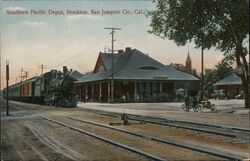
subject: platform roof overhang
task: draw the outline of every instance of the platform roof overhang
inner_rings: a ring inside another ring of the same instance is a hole
[[[184,81],[199,81],[199,79],[190,74],[179,71],[173,68],[167,66],[155,60],[136,49],[134,49],[130,52],[126,52],[119,54],[114,54],[114,80],[127,81]],[[112,65],[111,64],[112,54],[108,53],[100,53],[100,57],[105,66],[106,70],[95,72],[90,72],[85,74],[76,81],[74,82],[77,84],[83,83],[103,81],[111,79],[111,69]]]

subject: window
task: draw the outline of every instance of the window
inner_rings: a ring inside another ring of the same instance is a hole
[[[97,71],[96,72],[106,71],[105,70],[105,69],[103,65],[100,65]]]

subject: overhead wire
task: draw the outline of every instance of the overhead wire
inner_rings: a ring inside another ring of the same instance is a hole
[[[140,18],[136,17],[134,18],[134,17],[129,20],[119,24],[118,27],[125,27],[135,22],[139,22],[138,21],[142,20],[142,17],[138,17]]]
[[[95,46],[104,40],[104,38],[106,38],[109,32],[106,32],[103,34],[98,38],[91,43],[86,47],[76,54],[67,59],[60,63],[52,66],[45,67],[44,69],[54,68],[59,66],[70,61],[77,56],[81,55],[85,53],[91,48]]]
[[[108,35],[109,31],[107,32],[106,32],[99,37],[91,43],[86,47],[76,54],[65,60],[58,64],[51,66],[46,67],[43,69],[49,69],[57,67],[61,65],[69,62],[73,60],[73,58],[74,58],[85,53],[91,48],[97,45],[105,39]],[[140,21],[142,17],[138,18],[136,17],[135,19],[133,16],[133,18],[127,21],[123,22],[118,25],[120,27],[125,27],[135,22],[136,22]]]

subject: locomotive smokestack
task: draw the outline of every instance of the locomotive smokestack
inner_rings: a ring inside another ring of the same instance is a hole
[[[63,75],[65,76],[69,74],[69,72],[67,66],[63,66]]]

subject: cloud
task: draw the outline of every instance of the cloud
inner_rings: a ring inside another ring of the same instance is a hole
[[[66,20],[68,20],[72,21],[81,19],[96,20],[103,20],[105,19],[99,16],[87,15],[68,15],[67,17],[66,15]]]
[[[21,23],[22,25],[33,26],[42,26],[47,24],[45,22],[31,21],[26,21]]]
[[[18,11],[16,10],[23,11],[28,11],[28,9],[26,8],[21,7],[17,6],[13,7],[4,8],[3,11],[8,11],[6,10],[11,11]]]

